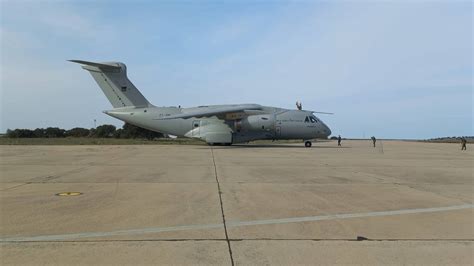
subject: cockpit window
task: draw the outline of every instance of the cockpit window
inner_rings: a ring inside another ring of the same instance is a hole
[[[318,121],[318,120],[311,116],[309,117],[311,121],[311,123],[317,123]]]
[[[309,123],[309,117],[307,115],[304,122],[306,123]]]

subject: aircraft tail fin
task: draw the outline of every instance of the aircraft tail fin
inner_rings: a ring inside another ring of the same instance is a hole
[[[152,106],[135,86],[130,81],[127,76],[127,70],[125,64],[118,62],[106,62],[100,63],[77,60],[68,60],[68,61],[81,64],[83,69],[88,70],[95,80],[114,108],[130,106],[143,107]]]

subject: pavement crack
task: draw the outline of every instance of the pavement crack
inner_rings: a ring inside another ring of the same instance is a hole
[[[114,194],[114,200],[116,200],[117,196],[118,189],[119,185],[119,178],[117,178],[116,183]]]
[[[5,191],[13,189],[26,185],[31,184],[31,182],[28,182],[14,186],[10,187],[0,190],[1,191]]]
[[[213,163],[215,175],[218,191],[219,198],[221,211],[224,228],[226,240],[228,246],[229,254],[231,262],[231,265],[234,266],[234,261],[231,247],[230,240],[228,234],[225,216],[223,205],[222,197],[222,193],[219,180],[218,177],[216,164],[212,146],[211,147],[211,152]]]

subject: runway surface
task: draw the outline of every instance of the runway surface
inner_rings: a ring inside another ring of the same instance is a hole
[[[0,146],[0,204],[1,210],[0,247],[1,264],[192,264],[354,264],[461,264],[470,265],[474,263],[474,204],[473,150],[461,151],[459,145],[393,141],[383,141],[374,149],[368,141],[345,141],[340,149],[335,142],[315,143],[312,148],[304,148],[302,144],[242,145],[227,147],[213,147],[193,145],[99,146]],[[79,196],[57,196],[61,192],[81,192]]]

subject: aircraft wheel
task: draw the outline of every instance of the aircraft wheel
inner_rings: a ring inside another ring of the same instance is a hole
[[[305,143],[305,147],[309,148],[310,147],[312,146],[312,142],[310,141],[306,141]]]

